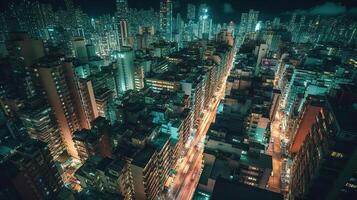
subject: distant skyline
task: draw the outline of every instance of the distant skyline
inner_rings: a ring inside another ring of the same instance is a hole
[[[269,17],[279,15],[289,14],[296,10],[299,14],[316,15],[324,15],[349,14],[357,15],[357,5],[354,1],[348,0],[330,0],[328,1],[320,0],[243,0],[177,0],[173,0],[175,3],[175,9],[185,16],[187,3],[198,5],[205,2],[212,10],[210,11],[213,17],[219,22],[232,20],[238,22],[240,19],[241,12],[246,12],[250,9],[254,9],[261,12],[261,17]],[[96,16],[115,12],[115,0],[73,0],[74,4],[81,7],[83,10],[91,16]],[[128,0],[129,7],[133,8],[144,9],[155,8],[153,9],[158,10],[160,0]],[[64,7],[64,0],[38,0],[41,2],[50,3],[56,7]],[[0,7],[5,7],[8,2],[19,2],[22,0],[1,0]]]

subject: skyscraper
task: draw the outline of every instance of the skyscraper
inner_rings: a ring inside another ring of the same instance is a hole
[[[256,23],[257,25],[258,19],[259,11],[255,11],[251,9],[250,11],[249,9],[248,17],[247,30],[248,32],[252,32],[255,31]]]
[[[117,18],[119,26],[120,36],[120,41],[119,43],[120,47],[129,45],[128,44],[129,35],[128,22],[128,14],[129,10],[128,9],[128,5],[127,0],[117,0],[116,2],[117,14]]]
[[[88,79],[79,79],[78,82],[78,86],[80,97],[82,100],[82,105],[84,108],[86,116],[88,122],[90,122],[98,117],[98,111],[97,109],[95,97],[92,84],[92,81]]]
[[[76,37],[72,38],[72,44],[74,52],[75,57],[79,59],[84,60],[88,59],[88,56],[86,47],[86,43],[84,39],[85,38],[79,37]]]
[[[251,9],[250,11],[249,9],[249,13],[242,13],[241,18],[240,26],[239,30],[239,34],[242,35],[243,35],[248,32],[254,32],[255,30],[256,24],[258,23],[258,19],[259,11],[255,11]]]
[[[208,11],[208,6],[205,4],[201,4],[199,10],[198,33],[198,37],[200,38],[207,37],[205,38],[209,38],[211,37],[212,25],[212,20],[209,16]]]
[[[115,65],[116,69],[115,76],[117,91],[120,93],[124,93],[125,91],[134,89],[135,81],[134,56],[134,52],[132,48],[128,47],[122,47],[120,51],[114,51],[112,55],[112,57],[115,61]]]
[[[72,134],[75,130],[83,128],[90,129],[90,122],[87,117],[87,113],[89,113],[83,105],[90,105],[90,103],[81,98],[78,88],[78,84],[74,72],[72,62],[60,56],[48,56],[41,59],[36,65],[34,69],[35,74],[40,80],[42,87],[45,92],[50,105],[54,111],[61,132],[63,143],[66,145],[67,151],[71,156],[78,158],[77,152],[72,139]]]
[[[239,33],[240,35],[244,35],[247,31],[248,15],[247,13],[242,13],[241,18],[239,29]]]
[[[162,0],[160,3],[160,30],[162,38],[168,41],[172,41],[173,21],[172,16],[173,8],[171,0]]]
[[[129,33],[128,30],[128,21],[125,19],[120,19],[119,23],[120,29],[120,47],[127,46],[128,46]]]
[[[128,12],[128,4],[127,0],[116,0],[116,5],[117,15],[119,19],[127,18]]]

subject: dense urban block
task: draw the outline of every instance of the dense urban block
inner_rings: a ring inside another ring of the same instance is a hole
[[[40,0],[3,0],[0,6],[0,200],[89,200],[93,199],[128,200],[261,200],[350,200],[357,196],[357,8],[351,1],[325,1],[309,0],[239,1],[157,0],[107,0],[103,1],[65,0],[52,1]]]

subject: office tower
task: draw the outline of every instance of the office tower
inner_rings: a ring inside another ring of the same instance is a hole
[[[160,30],[162,38],[167,41],[172,41],[173,22],[173,8],[172,1],[170,0],[162,0],[160,3]]]
[[[322,103],[313,110],[311,110],[310,115],[315,115],[313,123],[301,121],[301,129],[306,129],[298,132],[299,140],[294,142],[299,144],[292,147],[294,155],[291,171],[291,183],[290,194],[292,198],[315,199],[349,199],[356,194],[356,161],[357,157],[356,146],[356,135],[357,127],[354,120],[357,113],[356,104],[357,100],[356,91],[352,86],[342,85],[342,89],[336,93],[336,96],[328,98],[327,103]],[[308,130],[307,125],[311,125]]]
[[[190,21],[194,21],[196,18],[196,6],[192,4],[189,3],[187,6],[187,20]]]
[[[28,101],[24,109],[19,112],[19,116],[22,122],[28,133],[31,138],[40,140],[46,143],[50,152],[52,157],[56,159],[65,151],[65,147],[62,141],[61,135],[51,107],[44,101],[37,97]]]
[[[39,77],[42,87],[45,92],[50,105],[55,114],[61,132],[63,143],[66,145],[67,151],[72,157],[78,158],[77,152],[72,141],[72,134],[75,130],[83,128],[90,129],[90,121],[88,121],[86,108],[82,105],[90,105],[90,102],[83,102],[89,99],[81,99],[81,95],[78,89],[77,80],[75,76],[72,62],[63,58],[62,56],[53,55],[51,56],[47,56],[39,60],[39,62],[35,65],[34,70],[36,76]]]
[[[116,71],[115,74],[115,78],[117,90],[118,93],[124,93],[125,91],[134,89],[135,80],[134,79],[134,71],[135,73],[134,64],[134,52],[132,48],[128,47],[124,47],[119,51],[114,51],[112,55],[113,60],[114,58]]]
[[[30,140],[17,150],[16,153],[0,164],[0,194],[3,199],[27,199],[31,200],[42,199],[55,199],[57,195],[63,186],[63,183],[59,174],[54,164],[52,156],[51,156],[46,144],[37,140]]]

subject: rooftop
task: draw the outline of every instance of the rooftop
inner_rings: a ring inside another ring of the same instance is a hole
[[[215,184],[215,185],[211,198],[211,200],[233,199],[246,200],[259,200],[263,199],[276,200],[281,200],[283,199],[283,195],[278,193],[276,193],[256,187],[251,186],[241,183],[236,182],[232,182],[228,180],[222,178],[218,178]]]
[[[356,115],[357,117],[357,91],[356,86],[350,85],[341,85],[341,90],[337,93],[336,97],[332,98],[329,99],[330,104],[336,117],[336,119],[341,129],[345,132],[354,133],[354,136],[356,136],[357,130]]]
[[[247,154],[243,154],[242,152],[240,159],[240,163],[244,165],[257,167],[263,169],[273,169],[272,166],[272,156],[266,154],[260,153],[252,153],[248,152]]]
[[[132,164],[140,167],[145,168],[145,167],[156,151],[154,147],[147,145],[146,147],[142,149],[135,155],[133,159]]]
[[[153,145],[158,149],[161,150],[167,142],[169,140],[170,136],[169,134],[164,133],[160,132],[157,137],[155,137],[152,141]]]

